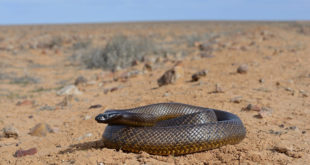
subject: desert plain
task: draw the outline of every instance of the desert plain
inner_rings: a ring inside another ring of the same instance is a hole
[[[90,24],[0,26],[0,164],[149,164],[302,164],[310,164],[310,22],[229,22],[207,21],[190,21],[188,22],[153,22]],[[138,153],[130,153],[119,150],[105,148],[101,138],[106,125],[97,123],[94,119],[96,115],[110,109],[131,108],[160,102],[178,102],[228,111],[238,115],[244,123],[247,131],[246,138],[238,144],[224,146],[213,150],[180,156],[164,156],[150,155],[144,152]],[[172,69],[175,75],[163,85],[159,85],[158,80],[165,72]],[[192,75],[201,71],[205,73],[193,80]],[[24,151],[31,149],[27,156]]]

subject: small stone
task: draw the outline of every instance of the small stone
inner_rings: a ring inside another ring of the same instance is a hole
[[[73,96],[71,95],[66,95],[63,100],[64,101],[62,101],[56,105],[63,107],[70,106],[73,99]]]
[[[119,87],[112,87],[114,88],[110,88],[110,92],[113,92],[119,89]]]
[[[40,123],[38,124],[34,127],[33,127],[29,133],[30,135],[34,136],[38,136],[40,137],[45,136],[49,133],[54,133],[54,131],[48,124],[44,123]]]
[[[92,133],[86,133],[85,135],[81,136],[76,139],[77,140],[79,141],[92,136]]]
[[[56,108],[52,106],[45,105],[41,107],[37,110],[42,111],[46,110],[51,111],[55,110]]]
[[[249,104],[244,108],[241,110],[250,111],[260,111],[261,109],[259,106],[251,104]]]
[[[302,130],[302,134],[305,134],[306,133],[305,129],[303,132]]]
[[[303,90],[299,90],[299,91],[303,98],[304,97],[308,97],[308,94]]]
[[[295,152],[291,149],[285,146],[279,145],[281,146],[276,146],[272,149],[275,151],[279,153],[282,153],[290,157],[295,158],[301,158],[302,156],[300,153],[296,152]]]
[[[135,66],[139,64],[139,61],[138,60],[134,60],[131,62],[131,66]]]
[[[19,101],[15,104],[18,106],[20,106],[33,105],[34,103],[34,101],[26,100],[22,100],[24,101]]]
[[[276,84],[278,86],[280,86],[280,82],[277,81]]]
[[[286,129],[288,130],[296,130],[298,128],[295,126],[291,126]]]
[[[247,73],[248,69],[248,65],[247,64],[243,64],[241,65],[237,68],[237,72],[241,74]]]
[[[289,151],[289,149],[285,147],[281,146],[276,146],[275,145],[274,150],[280,153],[285,153]]]
[[[261,78],[260,80],[259,78],[259,83],[264,83],[265,81],[265,80]]]
[[[136,77],[142,73],[140,70],[132,70],[134,71],[129,71],[124,73],[119,77],[116,79],[125,80],[131,78]]]
[[[27,150],[23,150],[21,149],[16,151],[14,155],[14,157],[21,157],[29,155],[33,155],[37,153],[37,149],[35,148],[31,148]]]
[[[224,92],[220,85],[218,84],[215,85],[215,89],[214,93],[224,93]]]
[[[163,94],[164,97],[168,97],[170,94],[166,92],[166,93]]]
[[[57,95],[79,95],[83,93],[80,91],[79,90],[75,85],[69,85],[63,88],[58,91],[57,90]]]
[[[75,80],[74,85],[76,86],[86,84],[88,80],[84,77],[82,76],[80,76]]]
[[[92,105],[87,109],[91,109],[100,108],[103,106],[99,104],[95,104],[97,105]]]
[[[242,96],[238,96],[233,98],[230,100],[230,101],[234,103],[240,103],[242,100]]]
[[[143,68],[143,70],[145,70],[151,72],[152,70],[152,68],[151,64],[147,63],[146,63]]]
[[[178,66],[175,67],[165,72],[157,81],[158,85],[161,86],[175,83],[179,78],[183,77],[184,71],[182,67]]]
[[[272,115],[272,111],[274,110],[271,109],[266,107],[262,107],[257,116],[255,117],[260,118],[264,118]]]
[[[196,73],[192,75],[192,81],[198,81],[201,77],[205,77],[206,76],[208,71],[206,70],[201,70],[203,71],[196,72]]]
[[[84,118],[84,120],[88,120],[92,118],[91,117],[90,115],[86,115]]]
[[[3,133],[3,136],[6,138],[13,138],[17,139],[19,135],[19,133],[17,129],[11,125],[7,126],[2,129]]]

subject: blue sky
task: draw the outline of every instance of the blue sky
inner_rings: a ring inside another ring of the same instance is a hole
[[[0,0],[0,25],[15,24],[34,24],[57,23],[82,23],[105,22],[155,21],[168,20],[310,20],[310,0]]]

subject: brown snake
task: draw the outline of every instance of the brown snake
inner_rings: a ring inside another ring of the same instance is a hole
[[[179,155],[205,151],[229,144],[236,144],[243,140],[246,134],[246,130],[238,116],[228,112],[212,109],[184,104],[178,103],[159,103],[130,109],[116,110],[109,110],[99,115],[95,118],[98,123],[107,123],[108,125],[104,131],[103,138],[105,146],[109,148],[120,149],[125,151],[136,152],[144,151],[151,154],[162,155]]]

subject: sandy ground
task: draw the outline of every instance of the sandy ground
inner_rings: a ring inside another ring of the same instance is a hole
[[[2,131],[0,142],[0,164],[310,164],[310,28],[309,23],[293,22],[289,23],[201,22],[167,22],[165,23],[143,23],[121,24],[26,26],[0,27],[0,129],[5,128],[16,129],[10,133]],[[160,102],[178,102],[224,110],[237,114],[242,120],[247,130],[246,138],[239,144],[226,146],[209,151],[181,156],[158,156],[145,153],[127,153],[106,148],[105,149],[100,140],[106,125],[96,123],[94,117],[108,109],[128,108]],[[159,58],[157,62],[149,60],[152,70],[143,69],[145,62],[138,62],[138,65],[112,72],[99,69],[88,69],[69,58],[76,51],[72,45],[82,41],[92,41],[91,45],[95,47],[104,46],[111,37],[121,33],[130,36],[142,35],[155,38],[160,43],[167,44],[171,43],[176,49],[174,54]],[[177,41],[183,36],[197,34],[211,33],[215,34],[209,48],[199,49],[199,45],[210,41],[201,40],[194,45],[179,45]],[[158,87],[157,80],[162,74],[176,64],[182,68],[185,74],[174,83]],[[80,93],[69,95],[58,93],[62,88],[73,84],[80,75],[88,81],[77,86]],[[49,124],[45,137],[39,133],[29,134],[37,123]],[[14,157],[15,152],[20,149],[25,149],[36,148],[38,153],[21,157]],[[195,82],[190,82],[192,74],[203,69],[208,70],[208,75]],[[235,71],[242,64],[249,66],[246,73],[240,74]],[[133,71],[140,73],[127,79],[123,76]],[[89,109],[90,105],[102,104],[102,107]],[[255,106],[250,110],[242,110],[250,104]],[[216,92],[216,83],[224,92]],[[50,46],[51,38],[58,42]]]

